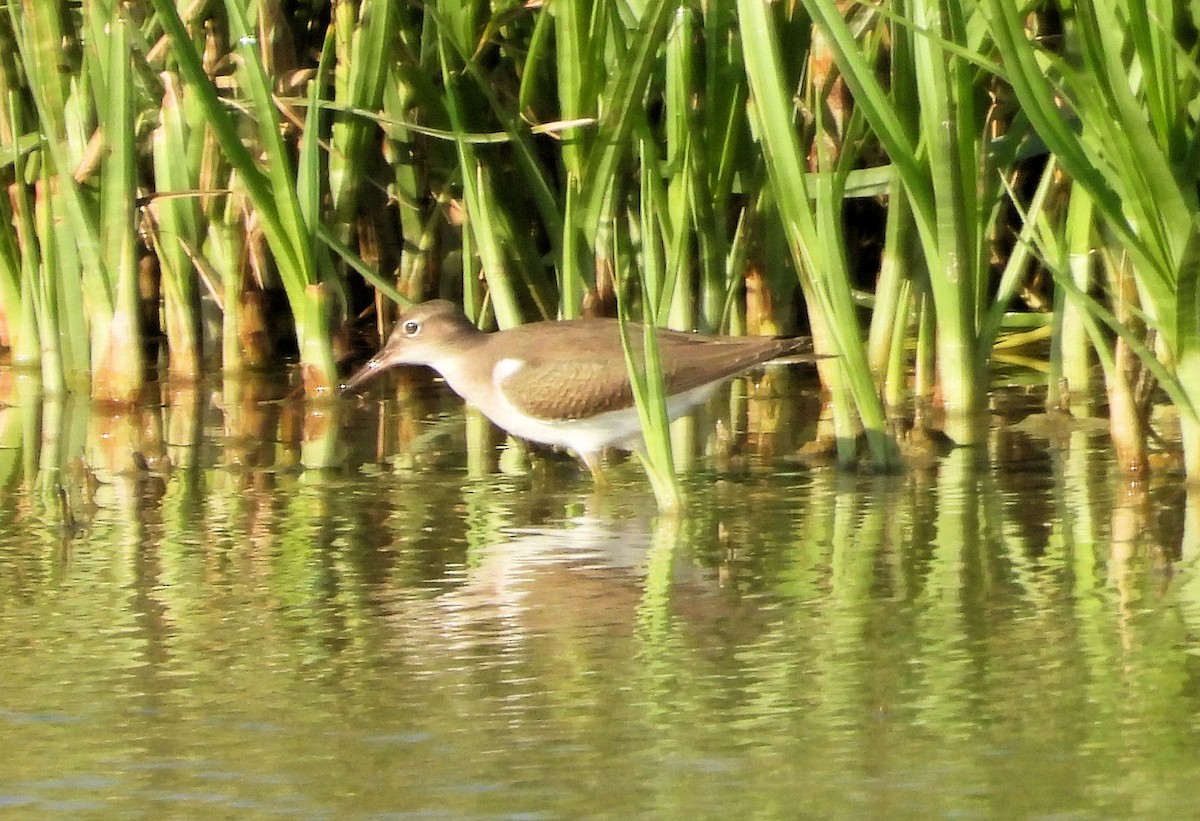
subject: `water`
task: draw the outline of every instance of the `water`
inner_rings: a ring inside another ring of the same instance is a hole
[[[1200,605],[1193,506],[1173,479],[1127,493],[1099,439],[1083,430],[1048,441],[998,425],[985,448],[947,454],[930,467],[891,477],[856,476],[786,458],[796,443],[759,433],[699,467],[689,480],[689,516],[677,524],[659,520],[635,465],[610,467],[614,490],[599,497],[568,460],[536,461],[531,475],[503,475],[467,458],[462,410],[442,397],[342,404],[306,415],[272,386],[241,392],[228,388],[167,397],[162,405],[119,416],[24,402],[0,411],[0,748],[0,818],[132,818],[1191,818],[1200,768]],[[749,403],[753,426],[774,417]],[[304,470],[316,458],[338,466]]]

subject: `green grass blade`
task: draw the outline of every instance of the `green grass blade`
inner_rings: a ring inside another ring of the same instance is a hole
[[[173,376],[191,379],[200,376],[201,342],[200,338],[198,281],[188,248],[198,246],[200,238],[199,200],[193,196],[155,196],[150,205],[154,228],[152,234],[162,276],[163,310],[169,355],[168,368]],[[164,96],[161,107],[159,124],[152,136],[152,155],[155,185],[158,194],[187,193],[199,187],[198,168],[192,167],[187,146],[191,134],[183,112],[183,90],[176,74],[163,73]]]
[[[96,349],[93,360],[93,397],[128,402],[137,398],[145,378],[144,343],[140,320],[139,277],[136,248],[137,182],[137,161],[134,144],[136,115],[128,32],[133,23],[122,14],[109,27],[107,40],[109,61],[107,83],[106,139],[108,151],[102,164],[101,208],[105,266],[112,283],[114,302],[111,316],[91,315]]]
[[[259,39],[249,25],[244,8],[235,0],[226,0],[225,7],[237,58],[239,88],[246,94],[257,125],[257,135],[266,163],[265,173],[257,166],[204,70],[201,58],[174,6],[167,0],[151,0],[161,26],[173,45],[172,55],[184,80],[207,119],[223,153],[244,186],[274,258],[292,309],[307,393],[314,396],[333,392],[338,378],[329,337],[329,318],[319,313],[331,307],[326,295],[319,293],[320,277],[314,257],[315,241],[300,204],[288,150],[283,143],[270,80],[265,71],[258,51]]]
[[[463,140],[456,140],[456,144],[462,176],[463,192],[467,216],[467,226],[476,244],[491,298],[501,328],[510,328],[523,322],[493,211],[488,176],[473,146]],[[439,53],[446,92],[446,107],[455,133],[466,132],[465,116],[457,86],[458,80],[449,63],[449,46],[444,35],[439,35]]]
[[[605,200],[618,174],[618,165],[630,150],[630,136],[634,127],[634,111],[640,108],[650,75],[672,19],[675,7],[671,0],[648,0],[633,38],[631,52],[605,86],[602,97],[606,106],[599,127],[596,147],[590,153],[582,182],[585,199],[582,208],[584,235],[593,234],[600,222]]]
[[[334,70],[334,100],[337,105],[350,109],[378,110],[382,104],[389,65],[394,58],[398,24],[396,4],[390,0],[363,0],[359,3],[339,3],[335,5],[333,29],[336,45],[336,66]],[[330,194],[334,209],[333,222],[347,230],[349,222],[357,210],[357,194],[367,173],[366,163],[372,131],[360,117],[335,113],[331,132],[328,174]]]
[[[867,363],[851,293],[840,224],[841,204],[840,184],[832,171],[815,175],[816,192],[810,192],[804,164],[804,154],[794,127],[791,85],[784,78],[778,36],[767,7],[756,0],[738,0],[739,18],[745,43],[744,55],[753,106],[752,115],[763,149],[770,180],[788,244],[808,296],[815,337],[823,327],[839,358],[839,365],[867,433],[875,466],[887,470],[896,464],[895,444],[888,433],[886,418]],[[843,442],[842,459],[851,460],[853,434],[844,428],[838,432]]]

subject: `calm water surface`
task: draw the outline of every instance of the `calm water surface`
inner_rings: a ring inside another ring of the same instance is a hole
[[[786,458],[795,442],[731,435],[735,454],[702,459],[689,481],[689,516],[674,525],[656,518],[648,489],[631,463],[611,467],[612,491],[600,497],[570,462],[538,460],[527,474],[504,475],[468,456],[461,407],[436,423],[420,403],[364,401],[303,413],[230,390],[165,395],[162,406],[119,417],[24,402],[0,412],[0,724],[0,817],[227,818],[1194,818],[1200,765],[1200,596],[1193,505],[1171,479],[1132,493],[1122,488],[1102,442],[1080,430],[1051,438],[998,426],[985,447],[957,451],[898,477],[856,476]],[[730,429],[767,424],[773,413],[750,404]]]

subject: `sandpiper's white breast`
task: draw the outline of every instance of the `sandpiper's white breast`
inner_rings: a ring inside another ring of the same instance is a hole
[[[492,380],[493,384],[498,390],[502,390],[503,383],[510,377],[514,375],[524,368],[526,364],[525,361],[518,358],[506,357],[499,360],[493,368],[492,373]]]

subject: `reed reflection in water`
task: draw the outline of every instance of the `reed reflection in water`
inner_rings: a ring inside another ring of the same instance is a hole
[[[1087,427],[997,426],[985,448],[953,451],[899,476],[854,476],[788,458],[797,444],[776,431],[765,454],[734,435],[706,439],[692,455],[688,517],[661,521],[635,466],[610,465],[614,492],[598,498],[569,461],[515,458],[524,473],[494,473],[490,448],[472,463],[461,410],[411,385],[405,402],[293,403],[281,382],[165,390],[161,402],[122,413],[17,395],[0,412],[0,736],[16,754],[0,771],[0,803],[17,818],[79,812],[199,817],[440,814],[557,817],[1041,815],[1187,817],[1198,761],[1200,593],[1196,571],[1196,500],[1172,482],[1127,490]],[[772,418],[765,408],[737,418]]]

